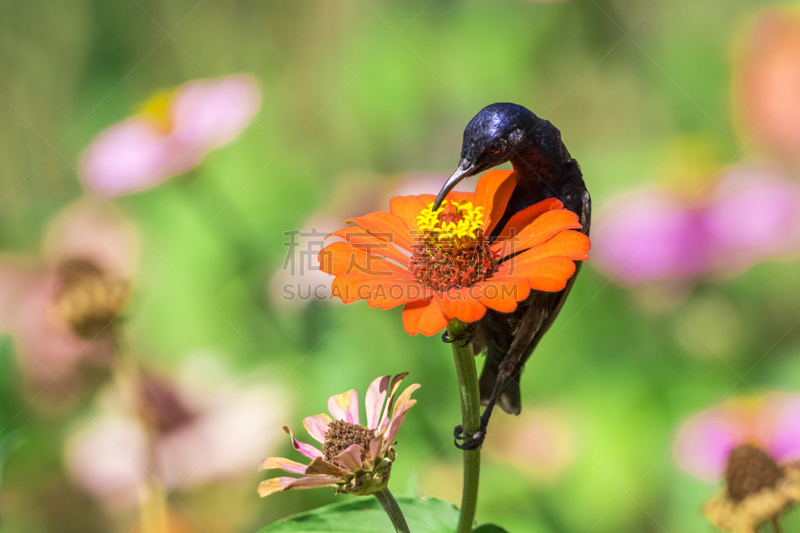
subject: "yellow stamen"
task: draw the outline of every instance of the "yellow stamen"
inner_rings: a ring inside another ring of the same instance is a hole
[[[455,208],[456,214],[460,216],[459,221],[440,221],[439,217],[445,210],[446,202],[434,212],[432,202],[416,217],[419,230],[424,232],[429,231],[437,234],[437,239],[441,241],[446,240],[460,241],[461,244],[469,238],[473,239],[477,238],[476,231],[483,227],[483,206],[475,207],[472,202],[467,201],[461,202],[451,201],[451,205]]]
[[[147,119],[156,124],[161,131],[168,132],[172,126],[170,115],[170,108],[176,91],[173,89],[166,89],[157,92],[141,105],[137,110],[136,115]]]

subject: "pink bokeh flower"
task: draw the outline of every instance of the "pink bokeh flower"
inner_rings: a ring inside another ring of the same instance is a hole
[[[208,152],[232,142],[250,122],[260,107],[260,94],[255,81],[246,75],[234,75],[214,80],[198,80],[187,83],[174,90],[158,93],[143,107],[141,112],[100,133],[83,154],[80,173],[87,188],[104,198],[111,198],[151,188],[171,177],[184,173],[198,164]]]
[[[324,413],[305,418],[303,424],[309,435],[322,445],[322,450],[312,445],[298,441],[288,427],[284,425],[284,430],[290,435],[293,447],[312,461],[308,465],[280,457],[271,457],[263,460],[258,470],[275,469],[303,476],[299,478],[287,477],[272,478],[261,482],[258,487],[258,493],[262,498],[281,491],[328,487],[334,487],[338,493],[361,494],[373,494],[386,488],[396,454],[393,445],[408,410],[417,402],[410,396],[421,385],[413,384],[408,387],[394,400],[401,383],[407,372],[391,378],[387,376],[376,378],[369,387],[365,397],[366,425],[360,425],[358,393],[354,389],[329,397],[328,404],[329,416]]]
[[[143,400],[138,405],[114,386],[99,394],[98,405],[90,419],[77,425],[67,440],[65,448],[65,462],[70,476],[83,489],[111,509],[123,509],[137,504],[141,488],[154,481],[168,490],[191,490],[213,482],[237,481],[252,475],[252,466],[266,449],[277,449],[281,441],[279,432],[271,429],[288,411],[289,405],[266,400],[281,396],[282,391],[278,385],[264,386],[263,379],[237,378],[233,386],[212,385],[228,372],[211,361],[199,361],[194,357],[176,378],[145,371],[142,375]],[[135,416],[137,407],[143,416]],[[142,420],[146,420],[149,428],[144,427]]]
[[[484,448],[486,455],[496,461],[506,463],[515,469],[541,482],[554,482],[574,460],[576,447],[563,427],[569,424],[559,409],[531,409],[512,419],[506,416],[498,420],[492,432],[485,441]]]
[[[593,228],[595,264],[602,272],[625,285],[635,285],[651,281],[672,280],[689,281],[743,271],[762,260],[792,255],[800,251],[800,186],[779,172],[758,170],[747,167],[732,167],[714,184],[712,192],[701,201],[687,200],[674,191],[663,187],[646,189],[613,201],[600,212]]]
[[[677,435],[674,449],[677,461],[684,470],[704,480],[715,481],[722,479],[726,463],[731,451],[740,444],[753,444],[771,454],[779,462],[800,460],[800,394],[771,393],[761,399],[749,398],[738,398],[693,417],[683,425]]]
[[[743,40],[735,62],[734,91],[735,109],[743,139],[749,142],[751,138],[758,144],[777,155],[798,161],[800,152],[800,58],[800,13],[797,9],[771,8],[761,12],[754,25]]]
[[[46,382],[53,378],[65,384],[75,377],[74,370],[82,363],[106,361],[113,351],[109,328],[125,305],[135,273],[138,255],[138,241],[133,229],[109,208],[94,202],[82,201],[67,208],[56,218],[48,231],[40,258],[0,257],[0,331],[9,334],[17,344],[17,353],[22,369],[37,382]]]
[[[678,432],[673,449],[678,463],[686,471],[702,479],[712,481],[724,480],[724,490],[705,504],[705,513],[710,522],[724,531],[735,533],[755,533],[760,525],[771,520],[777,522],[782,514],[800,500],[800,394],[771,393],[761,398],[738,398],[695,416],[685,423]]]

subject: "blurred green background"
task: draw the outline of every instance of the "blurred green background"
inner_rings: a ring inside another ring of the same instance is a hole
[[[384,188],[388,179],[412,172],[449,173],[458,161],[463,127],[480,108],[495,101],[516,101],[556,124],[581,167],[597,207],[625,189],[670,178],[668,168],[693,168],[696,149],[703,153],[700,180],[745,157],[734,132],[730,93],[733,49],[742,30],[766,2],[750,0],[600,0],[545,3],[530,1],[366,1],[142,0],[46,2],[2,0],[0,4],[0,244],[3,253],[36,253],[50,218],[84,193],[75,170],[83,150],[99,131],[123,119],[158,89],[237,72],[249,72],[262,84],[262,110],[237,142],[209,155],[201,166],[152,190],[114,200],[115,207],[140,228],[143,244],[135,298],[127,320],[136,354],[167,371],[197,353],[211,353],[238,374],[260,371],[283,385],[283,396],[268,399],[286,410],[271,432],[288,423],[299,432],[301,418],[324,410],[328,396],[353,387],[362,392],[375,376],[406,371],[422,386],[401,434],[391,486],[396,494],[435,496],[459,503],[460,454],[450,443],[461,412],[450,348],[435,338],[406,336],[399,312],[319,302],[289,310],[267,296],[270,277],[284,265],[286,231],[300,228],[312,213],[329,210],[341,183],[358,175],[363,189]],[[524,413],[541,413],[556,426],[565,465],[543,476],[518,463],[535,454],[534,442],[510,461],[490,452],[502,432],[488,433],[478,512],[479,522],[496,521],[512,532],[710,531],[699,509],[718,488],[679,471],[670,452],[675,430],[688,415],[733,396],[769,389],[793,389],[800,378],[800,276],[794,264],[764,263],[737,277],[698,285],[689,296],[674,301],[657,286],[630,292],[586,266],[557,322],[529,363],[523,379]],[[92,398],[61,397],[55,409],[20,374],[10,337],[0,339],[0,428],[23,431],[23,444],[8,459],[0,491],[0,530],[19,532],[132,531],[137,513],[107,510],[72,483],[63,466],[63,444],[75,419],[87,418]],[[171,506],[188,531],[254,531],[277,518],[338,499],[328,490],[283,493],[258,500],[256,462],[244,478],[172,493]],[[516,421],[500,412],[492,423],[511,432]],[[784,527],[800,528],[800,518],[792,517]],[[268,452],[294,455],[288,445]]]

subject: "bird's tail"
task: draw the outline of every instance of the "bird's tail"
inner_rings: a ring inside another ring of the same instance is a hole
[[[504,411],[509,414],[518,415],[521,411],[521,394],[519,381],[521,374],[521,367],[518,367],[506,380],[499,393],[496,404]],[[493,358],[488,354],[482,371],[479,382],[481,401],[483,405],[487,404],[490,398],[496,383],[500,362]]]

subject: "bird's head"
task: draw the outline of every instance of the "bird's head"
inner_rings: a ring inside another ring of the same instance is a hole
[[[530,141],[538,125],[543,121],[523,106],[510,103],[496,103],[483,108],[469,123],[465,129],[463,139],[461,157],[458,168],[448,179],[437,196],[434,209],[438,209],[447,194],[463,179],[477,174],[483,171],[510,161],[515,155],[519,154]]]

